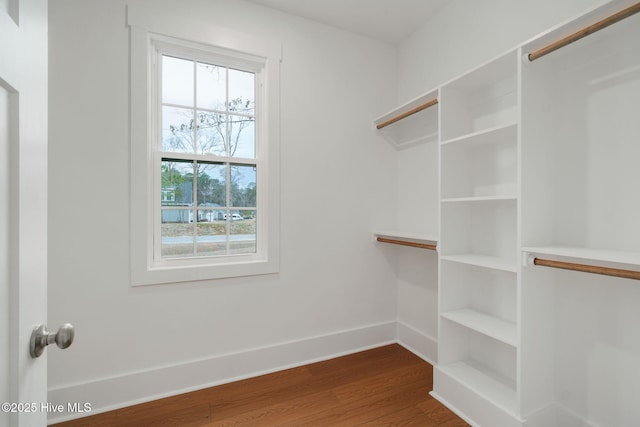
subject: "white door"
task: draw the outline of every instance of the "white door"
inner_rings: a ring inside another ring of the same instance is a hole
[[[29,351],[30,334],[34,325],[47,322],[47,121],[47,0],[0,0],[0,405],[0,426],[46,426],[47,368],[46,352],[41,358],[31,358]]]

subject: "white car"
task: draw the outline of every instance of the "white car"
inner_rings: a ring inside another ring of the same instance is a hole
[[[232,221],[243,220],[244,218],[240,215],[236,213],[230,215]],[[224,214],[224,218],[225,220],[228,219],[228,215],[230,214]]]

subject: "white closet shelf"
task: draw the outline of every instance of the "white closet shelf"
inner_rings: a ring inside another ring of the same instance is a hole
[[[516,324],[491,316],[473,309],[467,308],[445,312],[441,314],[442,317],[463,326],[515,347],[517,346],[517,328]]]
[[[457,137],[441,142],[441,145],[464,144],[472,144],[476,145],[489,144],[507,141],[513,141],[514,144],[517,140],[517,123],[509,123],[497,126]]]
[[[384,243],[391,243],[401,244],[406,243],[410,246],[412,246],[411,244],[428,246],[428,249],[435,249],[437,245],[437,238],[434,236],[416,233],[393,231],[377,231],[373,233],[374,240],[381,241]],[[395,243],[397,242],[403,242],[401,243]]]
[[[445,198],[441,199],[441,202],[446,203],[460,203],[467,202],[500,201],[517,201],[517,195],[495,195],[493,196],[477,196],[463,197]]]
[[[457,381],[465,386],[469,389],[490,401],[496,406],[511,414],[515,414],[517,405],[516,392],[516,385],[514,381],[473,360],[464,360],[445,365],[441,365],[435,368],[447,376]]]
[[[438,90],[433,90],[417,97],[410,101],[394,109],[374,120],[374,129],[390,143],[399,148],[405,147],[421,143],[438,140]]]
[[[549,247],[523,247],[522,250],[525,255],[524,260],[528,263],[537,257],[549,258],[553,261],[582,265],[589,267],[601,267],[605,269],[620,269],[640,273],[640,252],[618,251],[601,250],[581,247],[547,246]]]
[[[438,90],[433,90],[417,97],[393,109],[385,114],[374,120],[374,124],[376,127],[380,126],[385,127],[397,123],[401,123],[402,118],[387,125],[384,125],[388,122],[404,115],[428,103],[437,98]],[[417,110],[414,114],[421,111],[424,110]],[[425,108],[429,108],[434,105]]]
[[[620,11],[620,2],[608,2],[610,3],[597,8],[566,25],[562,25],[555,29],[537,37],[531,42],[523,46],[524,50],[530,52],[526,55],[529,61],[534,61],[548,54],[565,47],[587,36],[591,36],[593,39],[593,34],[609,26],[640,12],[640,3],[633,4]],[[604,18],[601,17],[605,15],[609,15]]]
[[[481,267],[508,272],[517,272],[518,268],[515,262],[513,261],[498,257],[486,255],[470,253],[465,254],[445,255],[440,256],[441,260],[454,262]]]
[[[580,247],[556,246],[546,246],[542,247],[523,247],[522,251],[527,253],[562,257],[567,259],[567,261],[576,262],[589,261],[609,263],[629,267],[640,267],[640,252],[602,250]]]
[[[479,196],[513,196],[517,195],[518,168],[518,125],[512,122],[510,124],[495,126],[491,128],[465,135],[443,142],[441,146],[441,196],[444,202],[455,198],[467,198]]]

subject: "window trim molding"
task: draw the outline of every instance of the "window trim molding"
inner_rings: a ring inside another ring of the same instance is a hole
[[[280,141],[280,76],[281,44],[261,40],[256,40],[235,31],[210,25],[201,25],[173,15],[167,20],[136,8],[128,7],[128,22],[130,29],[130,233],[130,281],[133,286],[208,280],[279,273]],[[162,45],[168,43],[179,45],[198,57],[204,50],[228,59],[228,64],[246,68],[260,58],[262,66],[257,96],[264,103],[261,134],[268,142],[265,149],[264,144],[259,146],[256,154],[263,170],[263,191],[257,196],[262,198],[263,234],[263,250],[260,257],[239,255],[219,258],[212,264],[205,264],[204,259],[191,265],[187,262],[179,263],[163,262],[156,265],[153,258],[154,218],[153,200],[155,184],[152,178],[155,158],[152,123],[156,107],[151,99],[154,68],[151,63],[154,52],[153,43]]]

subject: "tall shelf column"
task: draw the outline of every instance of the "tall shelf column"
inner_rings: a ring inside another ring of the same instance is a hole
[[[439,319],[438,365],[434,371],[434,395],[461,414],[482,425],[514,426],[519,425],[519,283],[519,122],[520,118],[519,73],[520,60],[515,50],[443,85],[441,92],[441,149],[439,301]]]

